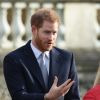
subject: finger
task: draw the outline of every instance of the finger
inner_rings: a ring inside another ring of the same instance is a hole
[[[62,96],[66,96],[64,95],[67,94],[69,91],[74,82],[73,80],[72,82],[67,85],[62,91]]]
[[[62,93],[66,94],[66,92],[67,94],[73,84],[74,82],[75,81],[71,81],[70,83],[63,88]]]
[[[67,95],[68,91],[69,93],[70,87],[66,92],[61,95],[64,96],[65,96],[66,93]]]
[[[63,84],[58,87],[63,88],[72,81],[70,80],[72,79],[68,79],[68,80],[63,83]]]
[[[53,83],[54,86],[57,86],[58,80],[57,76],[56,75]]]

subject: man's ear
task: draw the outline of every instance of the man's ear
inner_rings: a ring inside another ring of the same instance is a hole
[[[37,27],[34,25],[31,26],[32,32],[33,34],[37,33]]]

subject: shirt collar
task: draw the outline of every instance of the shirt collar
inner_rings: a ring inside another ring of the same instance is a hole
[[[32,50],[34,53],[36,58],[38,59],[38,58],[42,52],[38,49],[32,44],[32,40],[31,42],[30,45],[32,49]],[[47,58],[49,59],[49,51],[45,51],[44,53],[45,53]]]

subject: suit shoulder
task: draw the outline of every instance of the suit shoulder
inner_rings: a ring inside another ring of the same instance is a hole
[[[10,52],[5,56],[14,56],[23,55],[23,51],[26,51],[28,47],[29,49],[31,40],[29,40],[26,44]]]
[[[67,50],[62,49],[55,47],[53,48],[61,54],[67,56],[65,55],[69,56],[72,56],[73,53]]]
[[[18,55],[19,55],[23,52],[24,46],[23,46],[19,48],[17,48],[17,49],[12,51],[7,54],[4,58],[9,57],[18,57]]]

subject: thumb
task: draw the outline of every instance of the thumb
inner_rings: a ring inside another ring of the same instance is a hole
[[[57,76],[55,76],[53,84],[55,86],[57,86],[58,80]]]

